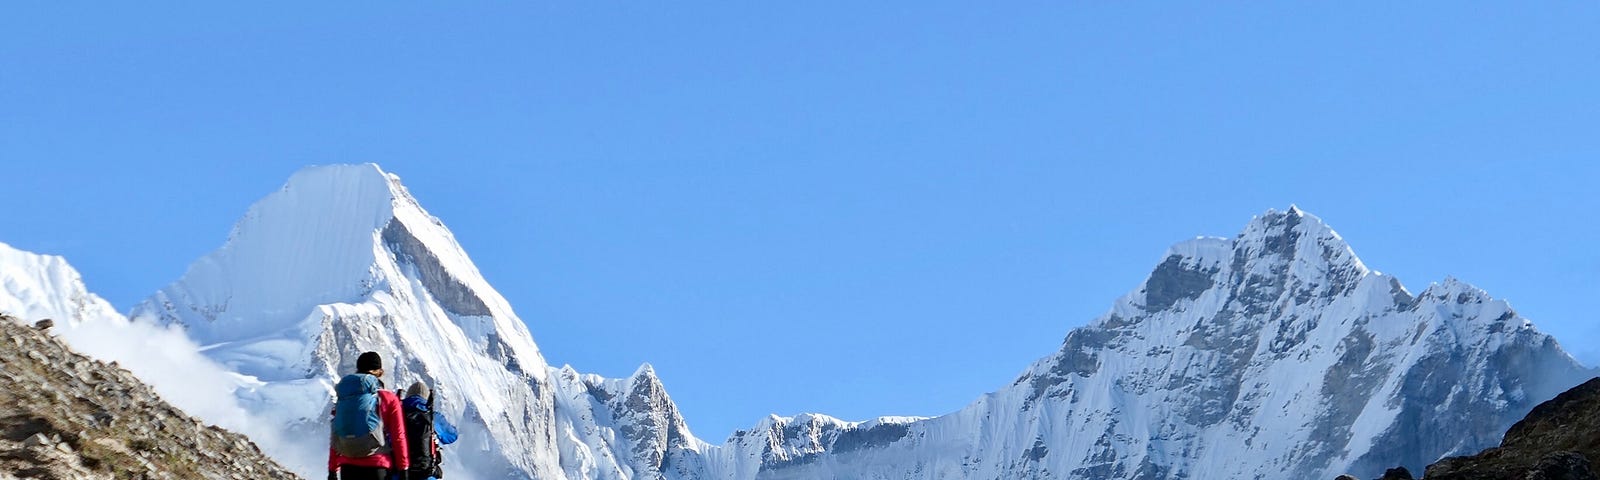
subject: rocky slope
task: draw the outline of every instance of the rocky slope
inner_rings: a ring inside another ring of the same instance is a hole
[[[105,364],[75,353],[46,330],[22,325],[17,318],[0,316],[0,405],[6,406],[0,416],[0,479],[28,478],[62,480],[105,479],[199,479],[296,478],[293,474],[267,457],[246,437],[204,424],[161,400],[152,389],[115,364]]]
[[[1597,478],[1592,461],[1600,458],[1600,377],[1571,389],[1538,406],[1508,430],[1499,446],[1485,450],[1475,455],[1449,458],[1428,466],[1423,477],[1429,480],[1519,480],[1530,479],[1553,480],[1557,479],[1592,480]]]
[[[0,313],[22,318],[53,318],[52,336],[66,343],[73,351],[102,362],[115,362],[151,387],[166,402],[204,421],[249,437],[270,456],[287,465],[314,465],[326,461],[326,445],[297,441],[280,435],[281,423],[269,418],[259,418],[240,406],[241,398],[257,398],[258,382],[238,374],[206,357],[201,350],[182,330],[143,322],[131,322],[88,288],[79,272],[62,257],[25,252],[0,242]]]

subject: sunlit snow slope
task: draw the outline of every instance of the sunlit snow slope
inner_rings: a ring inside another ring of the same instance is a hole
[[[592,420],[566,418],[590,412],[586,404],[557,411],[558,405],[573,402],[565,388],[585,388],[547,366],[524,323],[486,282],[443,224],[423,210],[394,176],[370,165],[311,167],[294,175],[283,188],[252,206],[221,248],[193,264],[184,276],[133,310],[135,320],[182,325],[199,342],[209,346],[206,355],[237,371],[266,382],[245,399],[248,408],[281,421],[287,434],[305,438],[325,438],[332,380],[352,370],[356,356],[368,349],[383,354],[389,388],[400,388],[420,379],[435,387],[441,412],[461,426],[462,440],[447,449],[445,466],[451,478],[634,478],[629,454],[619,463],[609,443],[627,440],[596,432]],[[320,475],[321,464],[294,466],[308,475]]]
[[[1016,478],[1215,479],[1330,478],[1345,471],[1369,479],[1398,464],[1416,471],[1442,456],[1471,453],[1495,444],[1506,429],[1536,404],[1593,375],[1509,307],[1480,290],[1452,279],[1411,294],[1394,278],[1368,269],[1334,231],[1314,217],[1294,208],[1257,217],[1236,238],[1200,238],[1174,245],[1145,282],[1090,325],[1070,332],[1059,351],[1038,361],[1007,388],[984,396],[961,411],[934,419],[854,425],[813,417],[769,421],[710,452],[721,478],[1012,479]]]

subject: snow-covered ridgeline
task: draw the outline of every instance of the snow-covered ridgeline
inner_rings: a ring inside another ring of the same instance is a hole
[[[1493,444],[1507,427],[1537,403],[1593,375],[1503,302],[1453,278],[1413,296],[1394,278],[1369,270],[1330,227],[1293,207],[1257,217],[1234,239],[1200,238],[1175,245],[1142,285],[1116,302],[1109,313],[1068,335],[1061,350],[1035,363],[1009,387],[983,397],[961,411],[883,432],[871,450],[824,445],[823,452],[797,462],[767,461],[756,475],[730,478],[1284,478],[1328,478],[1346,471],[1368,478],[1401,464],[1417,470],[1441,456],[1473,452]],[[711,456],[736,458],[772,448],[736,438]]]
[[[266,382],[247,399],[249,408],[280,419],[291,433],[308,436],[324,430],[331,378],[352,370],[356,355],[371,349],[384,354],[391,389],[420,380],[436,385],[442,413],[463,425],[463,440],[452,448],[455,478],[556,477],[560,471],[555,435],[554,391],[548,382],[548,369],[524,323],[486,282],[446,228],[421,208],[395,177],[370,164],[308,168],[294,175],[283,188],[253,205],[222,247],[195,263],[184,276],[132,310],[134,319],[183,326],[221,363]],[[296,465],[311,475],[322,465]]]

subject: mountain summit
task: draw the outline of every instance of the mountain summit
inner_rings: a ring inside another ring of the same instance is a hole
[[[1115,303],[1107,314],[1068,335],[1059,351],[1035,363],[1009,386],[949,415],[891,426],[837,426],[800,461],[776,461],[775,448],[729,456],[765,458],[754,478],[1082,478],[1086,479],[1327,478],[1346,471],[1370,478],[1397,464],[1417,470],[1443,456],[1469,453],[1494,444],[1500,433],[1539,402],[1593,375],[1503,302],[1453,278],[1413,296],[1395,278],[1368,269],[1338,234],[1317,218],[1294,207],[1257,216],[1234,238],[1200,238],[1173,245],[1143,283]],[[796,439],[785,428],[770,444],[792,444]],[[861,449],[855,436],[871,437],[872,448]]]
[[[394,291],[413,279],[432,303],[450,315],[501,320],[493,325],[495,330],[526,331],[505,300],[490,287],[444,225],[425,211],[394,176],[372,164],[311,167],[297,173],[278,191],[257,202],[234,227],[225,245],[193,264],[183,277],[136,308],[134,312],[181,324],[204,342],[233,342],[281,333],[289,323],[301,322],[318,306],[357,302]],[[531,360],[539,357],[531,341],[509,346]],[[529,370],[541,377],[543,364]]]
[[[135,308],[130,316],[137,320],[182,325],[219,362],[264,383],[245,397],[248,407],[281,421],[292,435],[324,436],[332,380],[352,371],[355,359],[362,351],[376,351],[383,355],[390,389],[421,380],[435,386],[441,412],[464,425],[458,466],[487,479],[529,475],[547,479],[560,475],[556,440],[555,395],[548,382],[549,369],[525,326],[502,296],[490,287],[444,225],[421,208],[396,177],[368,164],[314,167],[297,172],[282,188],[256,203],[236,225],[223,246],[193,264],[183,277]],[[321,466],[300,466],[309,475]]]

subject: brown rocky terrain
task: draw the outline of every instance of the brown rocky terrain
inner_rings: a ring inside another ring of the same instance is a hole
[[[1571,389],[1536,407],[1523,419],[1509,429],[1500,445],[1472,456],[1447,458],[1429,466],[1423,475],[1427,480],[1596,479],[1590,461],[1600,458],[1600,377]]]
[[[1474,455],[1446,458],[1428,466],[1424,473],[1423,480],[1600,480],[1591,461],[1600,458],[1600,378],[1594,378],[1537,406],[1522,420],[1513,425],[1506,433],[1501,444]],[[1411,480],[1411,475],[1402,469],[1392,469],[1379,480]]]
[[[100,479],[290,479],[298,477],[266,456],[244,436],[205,424],[161,400],[153,390],[124,369],[77,354],[43,328],[24,325],[16,318],[0,316],[0,480],[27,479],[75,480]]]

